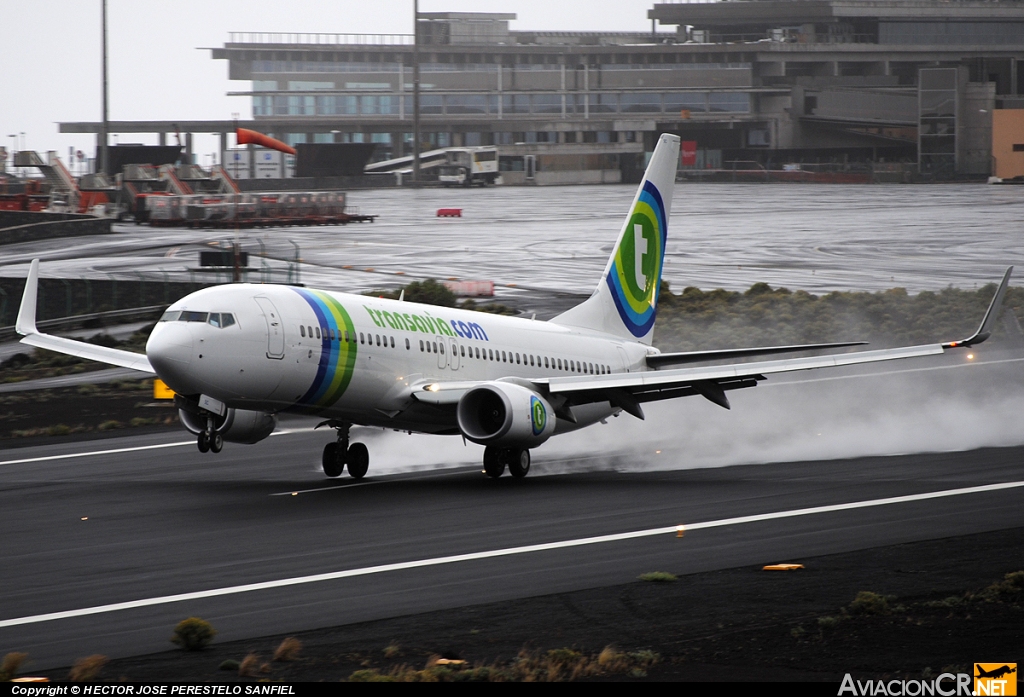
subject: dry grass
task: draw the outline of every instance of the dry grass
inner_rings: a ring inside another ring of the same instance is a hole
[[[90,682],[96,678],[109,659],[105,655],[97,654],[78,659],[73,665],[68,675],[68,679],[73,682]]]
[[[660,660],[660,655],[650,651],[626,653],[608,647],[597,655],[587,655],[574,649],[563,648],[540,652],[522,651],[509,663],[479,664],[474,665],[445,663],[438,654],[431,656],[423,669],[418,670],[406,664],[398,665],[385,672],[370,668],[353,672],[348,679],[353,682],[564,682],[592,676],[623,674],[637,676],[646,675],[646,669]]]
[[[677,580],[678,577],[668,572],[658,571],[656,572],[652,572],[646,573],[638,577],[640,580],[648,582],[662,583],[673,582]]]
[[[296,637],[288,637],[283,640],[274,651],[272,660],[276,662],[286,662],[295,660],[298,656],[302,648],[302,644]]]
[[[0,681],[6,681],[10,680],[16,676],[25,660],[29,654],[20,652],[12,652],[5,655],[0,666]]]
[[[250,653],[239,663],[238,672],[239,676],[244,677],[256,677],[260,668],[260,660],[258,655],[254,653]]]
[[[401,646],[394,642],[392,642],[384,648],[383,652],[385,659],[391,659],[397,657],[401,652]]]

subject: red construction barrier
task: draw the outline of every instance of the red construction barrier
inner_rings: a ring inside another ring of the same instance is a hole
[[[437,217],[462,217],[462,209],[458,208],[442,208],[437,210]]]

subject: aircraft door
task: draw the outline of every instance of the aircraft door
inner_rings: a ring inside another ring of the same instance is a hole
[[[452,370],[458,370],[460,365],[459,348],[455,339],[451,338],[449,340],[450,361],[449,362]]]
[[[438,368],[443,368],[447,367],[447,353],[445,337],[437,336],[436,338],[438,347],[437,354],[437,362]]]
[[[616,347],[618,351],[622,364],[623,368],[626,372],[630,372],[630,365],[628,357],[625,351],[622,347]]]
[[[267,357],[271,359],[283,359],[285,351],[285,341],[282,318],[276,307],[269,298],[257,295],[254,299],[261,309],[267,326],[268,340]]]

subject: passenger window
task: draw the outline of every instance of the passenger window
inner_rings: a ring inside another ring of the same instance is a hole
[[[320,327],[316,327],[315,330],[316,337],[317,339],[321,339],[321,336]]]
[[[395,342],[394,337],[390,337],[390,346],[391,348],[395,348]]]
[[[520,354],[518,353],[515,354],[516,362],[518,364],[520,364]]]
[[[557,359],[558,367],[559,371],[563,369],[562,363],[562,359]]]
[[[309,338],[313,338],[314,335],[312,326],[307,326],[307,330]]]
[[[364,344],[364,333],[360,332],[359,335],[359,342],[360,344]]]
[[[480,349],[478,348],[475,349],[476,357],[478,359],[480,359]]]
[[[301,337],[305,337],[306,335],[305,327],[301,325],[300,326],[300,333]]]
[[[426,348],[428,353],[432,353],[433,351],[432,346],[430,341],[426,341]],[[434,346],[435,346],[436,349],[436,343]]]
[[[379,335],[375,335],[376,343],[377,347],[381,345],[380,337]]]
[[[405,340],[405,345],[407,350],[410,350],[411,348],[410,341],[407,337]]]
[[[546,357],[545,356],[543,360],[544,362],[544,366],[545,368],[549,368],[548,362],[548,358]]]
[[[489,349],[487,349],[488,359],[490,360],[494,360],[494,355],[493,350]]]
[[[423,340],[420,340],[419,343],[421,352],[424,352],[425,348],[424,349],[424,344]]]
[[[465,357],[466,353],[465,352],[465,348],[462,346],[460,346],[460,355],[463,357]]]
[[[444,344],[442,341],[440,344],[440,353],[443,354],[445,353],[445,349]]]

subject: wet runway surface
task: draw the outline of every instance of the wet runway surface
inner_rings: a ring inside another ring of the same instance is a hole
[[[1007,265],[1024,263],[1024,188],[978,185],[858,186],[745,184],[678,184],[675,191],[664,275],[677,291],[685,287],[744,289],[759,281],[817,293],[839,290],[879,290],[901,285],[912,292],[941,289],[950,284],[967,289],[995,280]],[[282,282],[298,278],[307,285],[338,290],[365,291],[427,277],[494,281],[506,298],[538,289],[547,293],[589,294],[598,280],[636,188],[632,185],[531,188],[368,190],[351,192],[348,201],[362,212],[380,215],[375,224],[246,230],[237,233],[244,249],[255,255],[263,244],[268,259],[251,258],[250,280]],[[6,245],[0,275],[22,276],[31,257],[43,258],[43,275],[128,280],[187,280],[205,275],[187,270],[198,266],[198,251],[208,243],[233,240],[235,231],[165,229],[116,224],[117,235]],[[437,208],[462,207],[463,218],[436,218]]]
[[[254,446],[227,445],[220,455],[201,455],[184,432],[0,450],[0,521],[6,540],[0,646],[30,653],[37,668],[66,664],[87,654],[134,655],[167,649],[172,625],[191,614],[206,618],[229,640],[621,583],[658,568],[687,573],[1024,526],[1024,435],[1019,417],[1020,358],[985,365],[953,363],[866,375],[817,373],[736,394],[731,413],[696,398],[651,407],[644,424],[625,416],[534,450],[534,470],[525,480],[489,480],[479,472],[481,448],[454,439],[355,429],[352,436],[367,443],[371,453],[371,474],[360,482],[324,479],[318,454],[330,435],[309,430],[309,422],[288,421],[282,433]],[[872,505],[793,516],[792,511],[857,502]],[[699,529],[703,522],[766,514],[764,519]],[[936,492],[956,494],[877,505],[878,500]],[[921,450],[948,451],[880,457],[873,454]],[[568,542],[556,548],[521,550],[522,546]],[[673,531],[679,523],[691,527],[682,540]],[[579,542],[595,536],[613,536],[590,545]],[[655,531],[632,539],[627,533]]]

